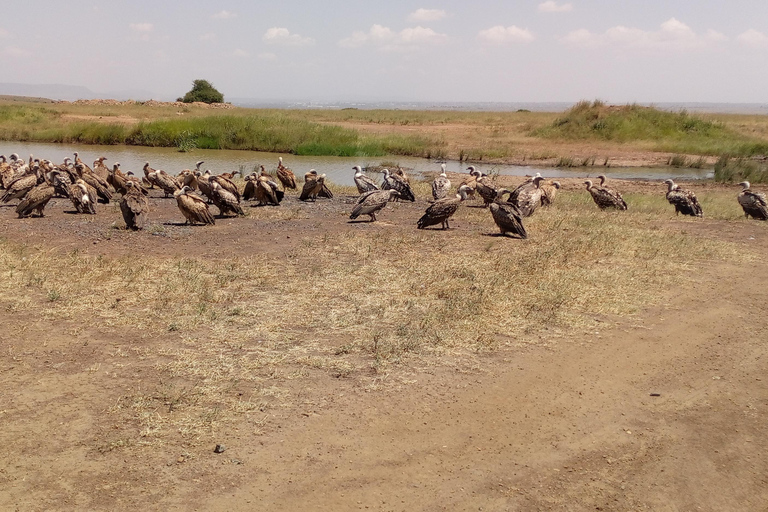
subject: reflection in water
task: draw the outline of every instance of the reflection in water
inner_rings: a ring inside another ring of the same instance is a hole
[[[205,161],[202,167],[216,173],[239,170],[248,173],[261,164],[270,172],[277,167],[278,156],[283,156],[284,163],[300,176],[312,169],[325,174],[334,184],[353,185],[353,165],[376,166],[396,164],[409,169],[416,175],[423,172],[439,172],[441,163],[446,163],[448,172],[462,173],[466,171],[467,163],[455,161],[441,161],[410,157],[328,157],[300,156],[248,151],[222,150],[197,150],[183,154],[173,148],[156,148],[133,146],[100,146],[67,144],[29,143],[0,141],[0,153],[7,156],[15,152],[26,160],[31,153],[36,157],[48,159],[59,164],[68,156],[72,157],[74,151],[78,151],[82,160],[90,165],[98,157],[105,156],[109,166],[119,161],[124,172],[130,171],[143,176],[142,167],[147,160],[152,167],[175,174],[185,168],[192,169],[199,160]],[[532,175],[538,172],[547,177],[588,177],[603,173],[610,178],[639,179],[660,179],[673,178],[700,179],[712,177],[712,170],[673,168],[606,168],[602,167],[566,169],[472,163],[481,172],[517,176]]]

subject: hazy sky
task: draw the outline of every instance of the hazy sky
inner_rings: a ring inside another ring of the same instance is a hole
[[[98,93],[142,89],[158,99],[172,99],[185,93],[197,77],[211,81],[225,96],[268,100],[369,101],[572,101],[597,98],[612,102],[768,102],[768,0],[574,0],[566,1],[454,0],[432,1],[295,0],[202,2],[195,0],[69,1],[6,1],[0,19],[0,82],[83,85]]]

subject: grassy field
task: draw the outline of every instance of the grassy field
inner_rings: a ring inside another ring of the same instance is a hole
[[[768,153],[768,119],[764,116],[749,116],[676,113],[631,105],[615,107],[598,102],[581,102],[565,113],[366,110],[281,110],[230,108],[223,110],[191,105],[124,103],[106,104],[43,103],[0,100],[0,138],[6,140],[96,144],[127,144],[178,148],[183,151],[195,148],[259,150],[309,155],[368,156],[399,155],[477,161],[556,165],[564,167],[603,164],[622,155],[618,165],[710,165],[721,155],[746,158]]]
[[[112,406],[109,413],[136,426],[136,433],[116,443],[162,443],[165,437],[179,431],[192,441],[201,433],[241,415],[295,405],[297,399],[289,384],[320,372],[340,378],[358,376],[373,386],[392,371],[407,373],[445,364],[473,366],[479,354],[540,342],[542,334],[551,340],[595,326],[595,316],[630,315],[653,303],[681,277],[711,259],[744,258],[727,243],[699,239],[680,230],[659,227],[656,219],[671,212],[662,194],[627,193],[629,212],[599,212],[584,191],[563,191],[554,207],[538,211],[528,222],[529,241],[502,239],[481,234],[494,231],[486,209],[464,207],[457,216],[473,231],[439,233],[418,231],[410,225],[378,237],[350,228],[302,239],[299,246],[278,257],[259,254],[239,258],[159,257],[95,256],[3,240],[0,244],[0,289],[6,313],[12,316],[33,310],[54,325],[76,325],[77,332],[121,332],[127,329],[150,338],[174,336],[174,348],[152,344],[122,348],[127,362],[136,357],[153,359],[164,386],[157,389],[139,389]],[[713,191],[700,195],[708,219],[740,220],[731,191]],[[290,222],[305,217],[294,209],[259,209],[266,219]],[[234,384],[252,390],[247,397],[231,393]],[[427,195],[428,183],[417,183],[417,194]]]

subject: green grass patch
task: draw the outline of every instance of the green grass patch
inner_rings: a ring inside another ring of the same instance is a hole
[[[741,157],[734,158],[728,155],[722,155],[715,165],[714,172],[715,181],[728,183],[733,182],[749,181],[752,183],[768,183],[768,167],[765,163]]]
[[[727,153],[739,156],[749,156],[768,153],[768,143],[737,132],[720,122],[693,115],[684,110],[675,113],[637,105],[610,106],[600,101],[581,101],[547,126],[533,130],[531,135],[552,139],[577,140],[600,140],[624,143],[639,141],[655,142],[655,150],[683,154],[716,155]]]

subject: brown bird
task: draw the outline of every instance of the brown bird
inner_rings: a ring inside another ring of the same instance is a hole
[[[157,171],[151,167],[148,161],[146,161],[143,167],[144,176],[144,180],[149,188],[155,188],[154,176],[151,176],[151,174]]]
[[[138,185],[134,182],[129,180],[125,184],[125,192],[119,202],[122,215],[126,225],[126,229],[136,230],[140,230],[145,227],[149,210],[149,203],[148,199],[141,191]]]
[[[738,184],[743,187],[742,191],[738,194],[737,199],[743,210],[747,219],[750,215],[753,219],[762,220],[768,220],[768,203],[765,194],[750,190],[750,184],[748,181],[744,181]]]
[[[415,195],[407,179],[403,175],[392,173],[387,168],[381,171],[384,175],[381,190],[395,190],[399,193],[398,196],[392,196],[397,200],[402,199],[415,202]]]
[[[1,202],[6,203],[15,199],[21,199],[36,186],[44,181],[40,175],[38,166],[28,170],[22,175],[17,177],[12,181],[6,185],[6,191],[0,199]]]
[[[209,203],[212,202],[211,195],[212,197],[211,189],[211,185],[210,180],[211,174],[209,170],[207,170],[202,174],[198,169],[194,173],[197,182],[197,186],[201,193],[206,196]]]
[[[210,212],[207,203],[201,198],[194,194],[190,186],[185,186],[174,194],[179,208],[186,220],[185,224],[189,224],[193,225],[197,223],[214,225],[216,221]]]
[[[358,199],[351,213],[349,218],[353,220],[360,215],[368,215],[371,223],[376,221],[376,213],[385,207],[389,201],[400,193],[395,190],[391,189],[389,190],[375,190],[364,193]]]
[[[255,180],[255,186],[254,197],[259,201],[259,205],[269,205],[278,206],[284,197],[284,191],[280,189],[277,183],[271,179],[264,176],[258,176]]]
[[[237,196],[221,185],[219,180],[211,180],[211,198],[214,204],[219,210],[222,216],[232,213],[239,216],[244,216],[245,214],[240,205],[239,196],[239,191]],[[219,178],[217,175],[212,178]]]
[[[434,199],[437,200],[447,197],[450,191],[451,181],[447,178],[446,169],[446,165],[444,162],[441,166],[441,173],[433,180],[432,187],[432,194]]]
[[[44,182],[37,185],[28,192],[16,207],[16,212],[19,218],[31,216],[35,210],[39,217],[44,217],[43,210],[55,193],[54,187],[48,183]]]
[[[304,175],[305,181],[299,199],[303,201],[307,201],[310,200],[315,201],[324,184],[325,174],[319,176],[314,169],[312,169]]]
[[[542,191],[541,202],[541,206],[549,206],[554,203],[554,201],[561,186],[560,182],[556,181],[545,180],[541,182],[540,187]]]
[[[426,209],[425,213],[417,222],[418,229],[423,229],[429,226],[441,224],[443,229],[449,229],[449,220],[456,212],[463,201],[466,200],[469,187],[465,186],[460,186],[458,193],[454,198],[445,198],[436,201]]]
[[[99,200],[104,203],[108,204],[112,198],[112,193],[110,192],[108,183],[95,174],[86,166],[81,163],[75,163],[75,169],[78,177],[84,181],[96,191]]]
[[[93,172],[103,179],[106,180],[109,173],[109,169],[103,162],[108,159],[102,156],[95,160],[93,164]]]
[[[502,235],[509,233],[516,235],[523,239],[527,238],[527,233],[523,225],[522,215],[519,209],[514,205],[510,203],[501,201],[503,196],[512,192],[506,189],[500,189],[498,193],[497,198],[489,207],[494,221],[499,228]]]
[[[282,157],[279,157],[278,162],[277,173],[277,177],[285,189],[289,188],[294,190],[297,188],[295,180],[295,176],[292,170],[284,166],[282,161]]]
[[[68,186],[68,196],[79,213],[84,214],[96,214],[95,207],[95,201],[91,198],[95,196],[95,192],[90,192],[87,184],[82,179],[78,179],[76,182]]]
[[[667,179],[664,183],[668,185],[668,191],[666,195],[667,201],[675,207],[676,215],[681,214],[698,217],[703,217],[703,211],[695,195],[692,191],[685,190],[676,185],[672,179]]]
[[[181,187],[176,178],[162,170],[157,170],[152,173],[150,173],[151,179],[158,187],[162,189],[164,193],[164,197],[169,197],[174,196],[176,191],[180,190]]]
[[[593,185],[591,179],[584,182],[588,193],[589,191],[594,201],[601,210],[612,208],[620,210],[627,210],[627,206],[620,194],[618,193],[602,187]]]
[[[524,217],[530,217],[541,203],[542,191],[539,184],[545,179],[540,176],[535,176],[530,183],[530,185],[520,186],[516,189],[517,195],[513,198],[515,191],[512,191],[507,202],[516,206]]]

